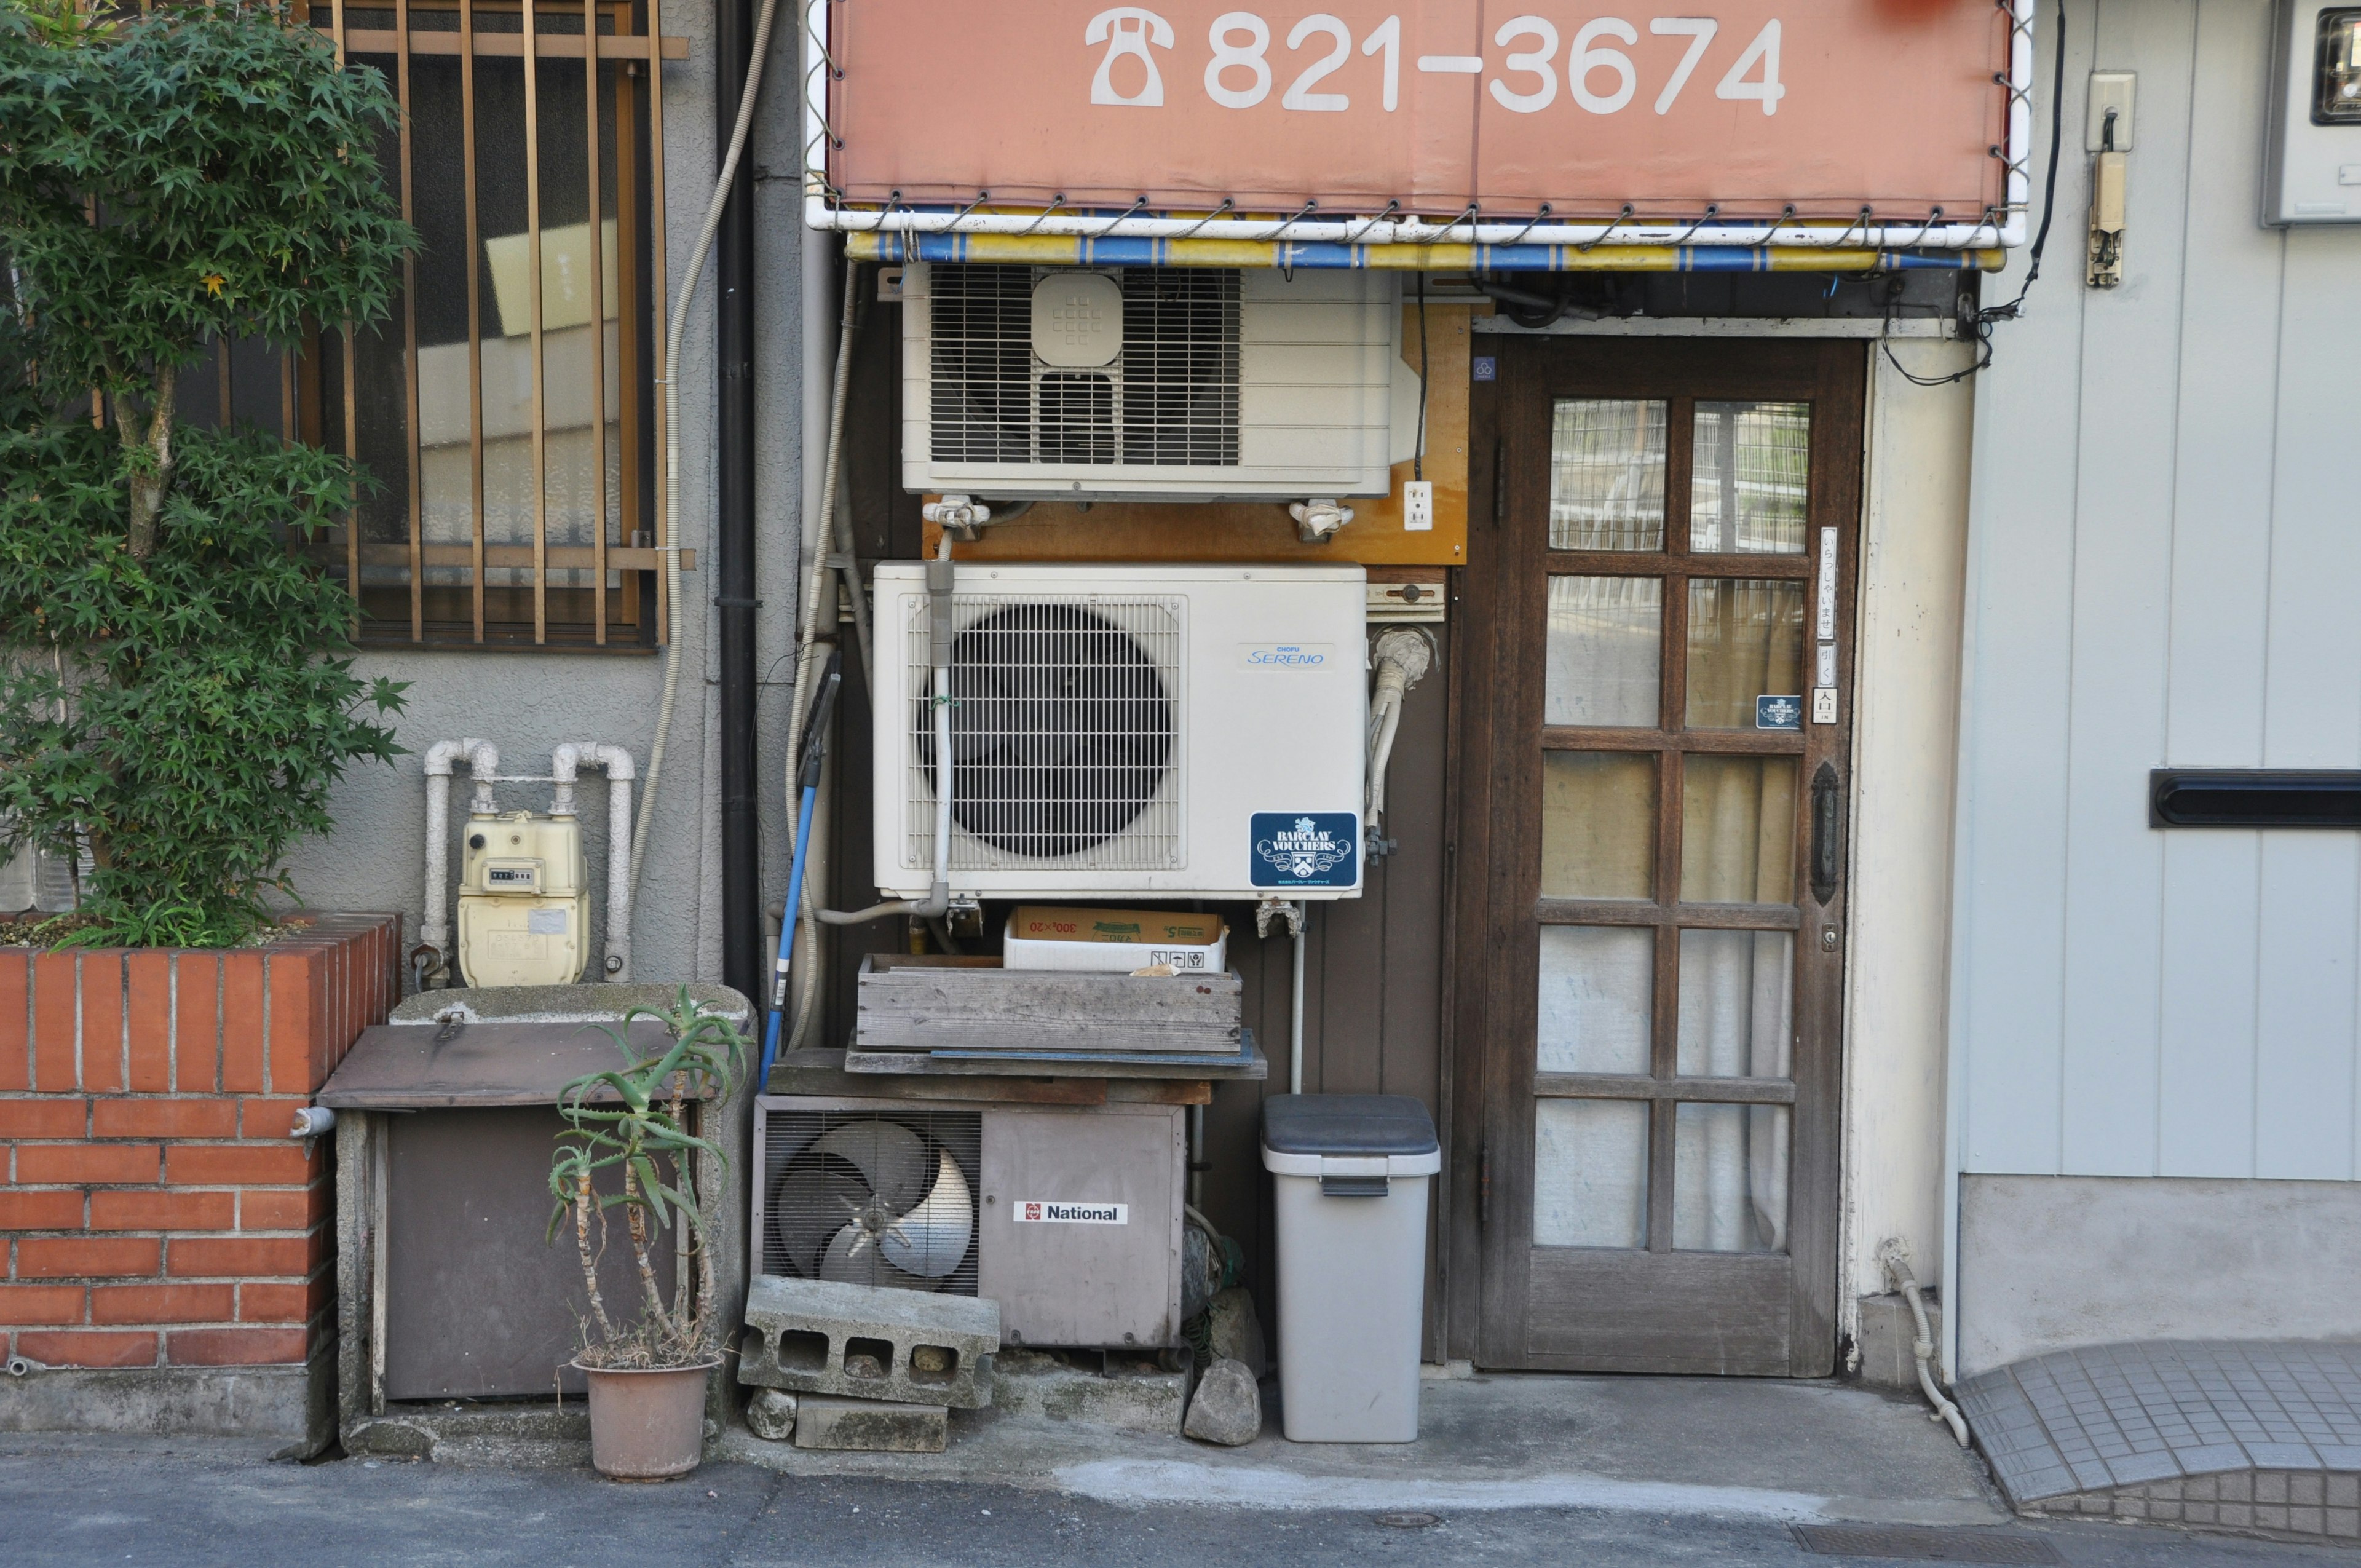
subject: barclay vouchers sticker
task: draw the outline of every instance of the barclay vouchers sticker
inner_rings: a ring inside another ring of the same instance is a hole
[[[1257,813],[1250,816],[1252,887],[1352,887],[1358,882],[1359,819],[1352,812],[1318,812],[1314,813]]]

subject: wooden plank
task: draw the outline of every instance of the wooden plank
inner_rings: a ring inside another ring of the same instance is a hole
[[[1638,900],[1540,898],[1534,904],[1534,917],[1543,924],[1622,926],[1654,926],[1685,928],[1746,929],[1799,929],[1802,916],[1794,905],[1658,903]],[[1677,806],[1671,815],[1678,821]]]
[[[1121,1058],[1093,1053],[1069,1054],[998,1052],[949,1053],[863,1050],[857,1046],[843,1054],[846,1073],[868,1080],[901,1075],[928,1078],[1019,1078],[1069,1072],[1085,1079],[1178,1080],[1205,1081],[1260,1081],[1268,1076],[1268,1061],[1250,1044],[1246,1049],[1229,1058],[1186,1055]]]
[[[1533,1092],[1540,1097],[1631,1100],[1659,1100],[1697,1102],[1792,1104],[1797,1100],[1797,1086],[1790,1080],[1714,1077],[1663,1078],[1649,1075],[1538,1072],[1533,1075]]]
[[[859,1050],[971,1050],[1203,1053],[1217,1056],[1237,1053],[1242,1036],[1241,981],[1235,972],[1155,978],[1123,974],[1003,970],[994,963],[919,962],[877,955],[865,963],[857,978],[855,1042]]]
[[[597,57],[602,60],[644,60],[650,57],[652,41],[659,44],[662,60],[684,60],[689,58],[688,39],[676,35],[653,41],[643,36],[605,34],[597,38]],[[397,55],[400,34],[390,29],[348,28],[346,33],[347,52],[356,55]],[[473,53],[478,57],[523,58],[527,42],[522,33],[475,33]],[[414,56],[457,56],[462,50],[459,33],[413,30],[410,34],[410,53]],[[583,59],[585,52],[581,35],[544,34],[534,37],[532,50],[538,59]]]
[[[1688,1375],[1786,1376],[1789,1370],[1791,1260],[1780,1255],[1698,1253],[1655,1253],[1567,1248],[1532,1248],[1526,1364],[1543,1369]]]
[[[366,1029],[315,1098],[331,1108],[379,1110],[555,1104],[564,1086],[587,1074],[620,1067],[623,1056],[603,1026],[589,1023],[480,1023],[449,1030],[434,1025],[383,1025]],[[642,1019],[629,1025],[625,1036],[633,1050],[646,1057],[662,1053],[668,1037],[662,1024]],[[612,1098],[604,1091],[593,1100]]]
[[[846,1051],[840,1049],[807,1049],[780,1055],[763,1091],[770,1095],[929,1097],[940,1099],[1065,1105],[1097,1105],[1107,1101],[1106,1080],[1081,1077],[1004,1077],[993,1080],[914,1073],[853,1075],[844,1069]]]

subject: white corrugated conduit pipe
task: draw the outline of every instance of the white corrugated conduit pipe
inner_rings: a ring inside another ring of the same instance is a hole
[[[449,789],[454,764],[464,760],[474,780],[471,813],[489,816],[496,808],[491,788],[498,768],[498,748],[487,740],[435,740],[426,751],[423,766],[428,794],[424,854],[424,883],[421,941],[410,956],[419,989],[432,989],[448,982],[452,952],[448,889]]]
[[[1424,677],[1433,665],[1434,652],[1432,637],[1422,630],[1397,627],[1383,633],[1377,641],[1373,656],[1375,673],[1369,714],[1368,748],[1365,806],[1366,838],[1372,849],[1383,853],[1382,819],[1386,806],[1387,774],[1405,694]]]
[[[553,751],[553,817],[576,817],[575,786],[580,767],[602,768],[609,781],[609,838],[605,976],[619,983],[631,979],[632,888],[629,868],[633,828],[632,795],[635,764],[628,749],[594,740],[562,744]]]
[[[776,0],[762,0],[756,20],[747,72],[732,129],[707,214],[688,261],[668,325],[664,362],[665,444],[663,473],[664,523],[663,554],[667,622],[673,645],[665,654],[665,669],[647,778],[629,856],[629,885],[635,889],[641,873],[677,694],[682,661],[678,460],[680,437],[678,383],[681,352],[691,302],[718,230],[748,137],[764,71]]]
[[[933,670],[933,718],[935,780],[935,817],[933,881],[926,900],[893,900],[853,912],[820,910],[818,917],[827,925],[849,926],[898,914],[927,920],[943,916],[949,909],[948,861],[952,814],[953,778],[950,668],[954,630],[953,591],[956,567],[950,557],[952,537],[946,530],[936,558],[927,563],[926,579],[928,597],[930,663]]]
[[[1916,1332],[1913,1347],[1919,1384],[1937,1414],[1948,1426],[1960,1448],[1970,1447],[1970,1432],[1959,1408],[1940,1390],[1933,1371],[1934,1343],[1921,1293],[1909,1263],[1908,1243],[1895,1236],[1882,1242],[1875,1255],[1891,1284],[1903,1294],[1913,1314]]]

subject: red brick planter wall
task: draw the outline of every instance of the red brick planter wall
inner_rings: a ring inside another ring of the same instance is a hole
[[[0,1344],[54,1368],[214,1368],[304,1365],[333,1332],[334,1287],[330,1140],[305,1145],[288,1136],[293,1113],[325,1080],[363,1027],[383,1020],[400,993],[399,916],[326,914],[269,945],[236,950],[103,950],[55,953],[0,948]]]

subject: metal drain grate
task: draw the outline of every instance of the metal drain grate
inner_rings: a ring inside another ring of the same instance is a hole
[[[2049,1540],[2034,1534],[1983,1528],[1948,1528],[1872,1525],[1800,1525],[1792,1527],[1799,1544],[1808,1552],[1822,1555],[1895,1561],[1996,1564],[2056,1564],[2062,1562]]]

